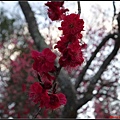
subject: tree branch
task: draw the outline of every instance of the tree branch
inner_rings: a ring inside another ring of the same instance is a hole
[[[38,26],[35,18],[34,15],[33,11],[32,11],[30,6],[27,1],[21,2],[23,1],[19,1],[19,4],[22,10],[22,11],[24,14],[26,21],[28,24],[28,28],[31,35],[35,43],[38,50],[41,51],[45,48],[47,48],[48,47],[44,40],[44,39],[40,33],[38,29]]]
[[[74,87],[70,81],[70,78],[69,77],[65,75],[64,71],[61,71],[58,77],[58,81],[61,87],[61,92],[62,90],[63,94],[64,92],[67,98],[67,103],[62,114],[62,118],[76,118],[77,114],[77,101],[75,100],[77,100],[76,96],[76,92],[74,88]]]
[[[33,115],[33,119],[37,117],[41,110],[41,108],[40,107],[38,111],[35,115],[34,117]]]
[[[115,32],[114,34],[110,34],[108,35],[104,38],[103,39],[102,41],[96,49],[89,60],[88,61],[86,65],[82,70],[82,71],[78,77],[75,84],[75,88],[77,89],[78,88],[80,83],[83,81],[83,78],[92,61],[96,56],[96,55],[102,47],[110,38],[115,38],[113,37],[117,34]]]
[[[113,7],[114,11],[113,18],[112,23],[116,14],[116,10],[115,1],[113,1]]]
[[[98,95],[106,95],[104,96],[109,97],[115,100],[120,101],[120,99],[117,98],[108,94],[101,93]]]
[[[81,14],[81,10],[80,1],[77,1],[78,7],[78,14],[80,15]]]
[[[118,31],[120,34],[120,11],[117,16],[118,27]]]
[[[115,43],[113,51],[112,51],[108,57],[104,60],[102,65],[101,66],[99,70],[95,75],[95,76],[91,78],[90,83],[87,89],[87,92],[84,93],[84,97],[80,99],[78,105],[78,109],[88,102],[88,101],[92,99],[94,95],[92,94],[94,93],[92,93],[95,87],[95,86],[99,79],[102,74],[106,68],[107,66],[111,61],[117,53],[118,49],[119,51],[120,41],[120,36],[118,33],[118,38],[115,39]]]

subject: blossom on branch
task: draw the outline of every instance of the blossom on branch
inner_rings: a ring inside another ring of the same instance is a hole
[[[43,73],[41,76],[41,78],[43,85],[44,89],[48,89],[52,88],[52,81],[55,80],[55,77],[47,73]]]
[[[65,105],[67,101],[67,100],[64,94],[63,93],[59,93],[57,94],[49,94],[50,98],[49,104],[48,104],[47,108],[50,109],[54,109],[58,108],[62,105]]]
[[[48,90],[44,89],[43,88],[40,84],[39,82],[37,82],[33,83],[30,87],[29,95],[29,99],[35,103],[36,104],[40,103],[40,107],[42,107],[46,106],[46,105],[49,101],[49,97],[47,93],[47,91]]]
[[[84,60],[80,45],[79,46],[79,42],[75,41],[77,42],[72,43],[74,44],[69,44],[68,48],[67,48],[63,51],[62,55],[59,60],[60,65],[64,67],[75,67],[82,64]]]
[[[49,7],[48,11],[48,15],[51,20],[53,21],[62,19],[65,13],[65,12],[70,11],[68,9],[64,9],[63,4],[64,4],[64,0],[63,2],[47,2],[45,5]]]
[[[78,33],[80,34],[72,35],[65,35],[61,37],[60,38],[60,39],[54,47],[54,48],[58,48],[58,50],[62,53],[63,52],[65,48],[67,48],[69,44],[73,44],[74,42],[78,41],[82,38],[82,34]],[[78,44],[79,44],[79,43],[78,42]]]
[[[53,2],[49,2],[45,3],[45,5],[52,9],[52,8],[57,7],[62,7],[64,3],[64,1],[60,2],[59,1],[57,2],[51,1]]]
[[[84,22],[83,19],[80,19],[80,15],[79,14],[75,14],[73,13],[69,15],[66,15],[63,19],[62,24],[61,22],[61,27],[57,28],[60,30],[63,30],[63,34],[65,35],[70,34],[74,35],[81,32],[82,30],[83,32],[84,25],[83,27]]]
[[[31,100],[36,104],[38,104],[39,102],[40,106],[38,106],[42,108],[44,107],[48,109],[56,109],[60,107],[61,105],[65,105],[67,101],[67,100],[64,94],[60,93],[56,94],[48,93],[48,91],[41,86],[39,82],[36,82],[30,86],[29,96],[30,100]]]
[[[53,70],[55,70],[54,64],[55,58],[56,60],[56,55],[48,48],[45,49],[41,52],[40,52],[33,50],[32,53],[32,58],[34,59],[33,68],[35,70],[41,74],[41,73],[45,72],[45,73],[49,72]]]
[[[84,61],[82,50],[86,48],[86,44],[80,39],[82,39],[82,35],[81,31],[83,31],[84,27],[84,23],[83,19],[80,19],[80,15],[78,14],[73,13],[68,15],[66,15],[66,12],[70,10],[66,9],[63,7],[64,1],[61,2],[47,2],[45,5],[50,8],[48,8],[48,14],[49,18],[53,21],[56,20],[62,20],[61,25],[58,29],[63,31],[63,35],[61,36],[59,41],[57,43],[54,48],[56,49],[57,48],[61,54],[60,58],[59,59],[59,67],[58,67],[54,65],[55,63],[56,55],[48,48],[45,49],[41,52],[40,52],[33,50],[32,53],[32,58],[34,59],[33,68],[33,69],[37,71],[39,82],[35,82],[35,83],[31,85],[29,94],[30,100],[31,100],[36,104],[40,104],[39,107],[53,110],[58,108],[62,105],[65,105],[67,102],[66,96],[62,93],[57,93],[57,83],[56,81],[62,67],[72,68],[81,65]]]

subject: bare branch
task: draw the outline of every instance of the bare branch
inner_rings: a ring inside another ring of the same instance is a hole
[[[120,34],[120,11],[117,16],[118,27],[118,31]]]
[[[79,76],[78,77],[75,84],[75,86],[76,90],[79,86],[79,85],[83,80],[83,78],[92,61],[96,56],[96,55],[102,47],[110,38],[115,38],[113,37],[117,34],[115,32],[114,34],[110,34],[105,37],[96,49],[89,60],[86,65],[83,69]]]
[[[115,97],[108,94],[100,93],[98,94],[101,95],[106,95],[104,96],[109,97],[115,100],[120,101],[119,99]]]
[[[113,20],[111,21],[113,21],[116,14],[116,10],[115,1],[113,1],[113,10],[114,8]]]
[[[37,112],[33,118],[33,119],[36,118],[39,113],[40,113],[41,109],[40,107],[38,111],[39,112]]]
[[[80,15],[81,14],[81,10],[80,1],[77,1],[78,7],[78,14]]]
[[[87,92],[84,93],[84,97],[80,99],[78,105],[78,109],[81,107],[94,97],[93,93],[92,93],[95,87],[95,86],[99,79],[102,74],[106,68],[107,66],[111,61],[117,53],[119,49],[120,43],[120,36],[118,33],[118,38],[115,39],[115,45],[113,50],[108,57],[104,60],[102,65],[101,66],[99,70],[96,74],[94,74],[96,75],[91,78],[90,83],[87,89]]]
[[[64,110],[62,114],[62,118],[69,118],[67,117],[71,118],[75,118],[77,115],[77,101],[75,100],[77,100],[76,96],[76,92],[74,88],[74,87],[70,81],[70,78],[69,77],[65,75],[64,71],[61,71],[58,77],[58,81],[61,87],[61,92],[62,90],[63,94],[64,92],[67,98],[67,104],[65,106]]]
[[[101,89],[107,86],[107,85],[112,86],[114,85],[112,84],[116,82],[115,81],[113,82],[109,82],[105,84],[101,84],[101,88],[97,90],[97,92],[98,93],[94,94],[94,97],[98,95],[101,95],[99,96],[104,95],[107,97],[110,97],[114,99],[115,100],[119,100],[120,101],[117,97],[111,95],[110,96],[108,92],[111,91],[109,89],[105,90],[107,94],[106,94],[102,92],[101,93]],[[115,95],[114,93],[113,95]]]

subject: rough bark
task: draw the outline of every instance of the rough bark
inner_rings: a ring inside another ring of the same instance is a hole
[[[25,2],[19,1],[19,4],[24,14],[26,21],[28,25],[28,28],[32,38],[33,38],[34,41],[38,50],[41,51],[45,48],[48,47],[44,40],[44,39],[40,33],[38,29],[38,25],[34,16],[34,14],[29,4],[27,3],[29,2]]]
[[[76,118],[77,114],[77,103],[76,92],[74,88],[74,87],[71,82],[67,82],[70,81],[70,78],[64,74],[64,71],[61,71],[58,78],[58,81],[61,87],[61,91],[67,96],[67,102],[66,106],[65,106],[61,117],[64,118]]]

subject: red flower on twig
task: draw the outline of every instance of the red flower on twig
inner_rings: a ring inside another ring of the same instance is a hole
[[[48,94],[48,91],[41,86],[39,82],[36,82],[30,86],[30,90],[29,95],[30,100],[31,100],[36,104],[40,103],[40,107],[43,108],[41,107],[45,107],[49,109],[55,109],[61,106],[61,105],[65,105],[67,101],[65,95],[61,93],[55,94]]]
[[[66,9],[65,10],[63,6],[64,2],[47,2],[45,5],[49,7],[48,11],[48,15],[51,20],[53,21],[62,19],[65,12],[70,10]]]
[[[81,48],[78,41],[75,42],[71,44],[69,44],[68,48],[65,49],[62,54],[63,54],[61,58],[59,60],[60,65],[64,67],[75,67],[82,64],[84,60],[83,55],[81,49]]]
[[[63,34],[65,35],[69,34],[73,34],[74,35],[81,32],[82,30],[83,32],[84,25],[83,27],[84,22],[83,19],[80,19],[80,15],[72,13],[73,14],[68,15],[64,17],[62,23],[61,22],[61,27],[57,28],[60,30],[63,30]]]
[[[49,97],[46,89],[43,89],[43,88],[40,84],[39,82],[36,82],[30,86],[29,97],[30,101],[31,100],[36,104],[40,103],[40,107],[43,107],[47,105],[50,99],[50,97]]]
[[[82,34],[78,33],[80,34],[73,35],[69,34],[71,35],[65,35],[61,37],[60,38],[60,39],[54,47],[55,48],[59,48],[57,49],[61,52],[65,51],[63,50],[66,49],[70,43],[71,44],[75,42],[75,41],[79,41],[82,37]]]
[[[60,93],[56,94],[49,94],[50,98],[49,104],[48,104],[47,108],[51,109],[55,109],[60,107],[61,105],[65,105],[67,101],[67,100],[64,94]]]
[[[52,9],[55,7],[62,7],[64,3],[64,1],[60,2],[52,2],[54,1],[45,3],[45,5]]]
[[[32,58],[34,59],[33,68],[35,70],[41,74],[44,72],[46,73],[51,71],[55,69],[54,64],[55,58],[56,60],[56,55],[48,48],[45,49],[41,52],[40,52],[33,50],[32,53]]]

